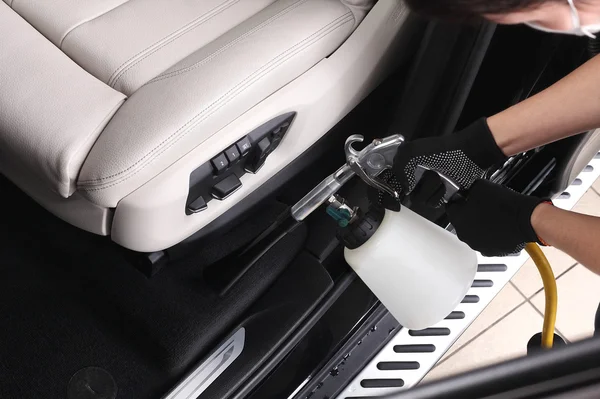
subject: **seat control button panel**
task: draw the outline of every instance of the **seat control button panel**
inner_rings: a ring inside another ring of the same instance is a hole
[[[214,174],[218,175],[225,171],[228,167],[229,166],[229,162],[225,154],[223,153],[222,153],[217,156],[211,160],[211,165],[212,163]]]
[[[195,200],[190,203],[187,208],[190,214],[191,213],[198,213],[206,209],[207,209],[207,204],[203,197],[201,196]]]
[[[213,187],[212,192],[213,197],[219,200],[222,200],[228,197],[243,186],[239,178],[235,175],[230,175],[218,183]]]
[[[224,144],[219,153],[208,154],[213,156],[193,170],[190,174],[188,194],[185,204],[185,212],[187,216],[200,212],[210,206],[210,201],[224,200],[242,186],[241,180],[244,175],[258,173],[269,157],[280,146],[289,130],[296,115],[296,112],[289,112],[275,117],[242,136],[236,136],[236,140]],[[248,177],[250,183],[254,177]]]
[[[238,161],[239,160],[241,155],[240,152],[235,145],[234,145],[224,151],[226,152],[224,152],[230,164],[232,164]]]

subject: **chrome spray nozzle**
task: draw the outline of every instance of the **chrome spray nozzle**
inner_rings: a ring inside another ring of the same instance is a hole
[[[405,141],[402,135],[395,135],[389,136],[383,139],[376,139],[362,150],[357,152],[353,147],[353,144],[364,140],[364,137],[360,135],[352,135],[346,140],[345,149],[347,163],[355,174],[359,176],[364,182],[380,191],[387,193],[394,198],[398,199],[401,194],[378,178],[383,171],[392,167],[395,155],[399,146]]]
[[[403,135],[394,135],[381,139],[376,139],[360,151],[353,148],[353,144],[364,141],[364,137],[360,135],[351,135],[345,143],[346,164],[324,180],[301,200],[293,206],[291,212],[293,217],[299,221],[304,220],[307,216],[324,203],[342,187],[351,178],[356,175],[372,187],[385,192],[396,198],[400,194],[376,177],[385,170],[391,168],[398,148],[404,141]]]

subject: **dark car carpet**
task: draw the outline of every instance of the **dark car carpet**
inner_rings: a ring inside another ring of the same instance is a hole
[[[306,235],[305,228],[297,229],[281,241],[243,276],[232,289],[220,296],[203,280],[203,270],[211,257],[223,256],[205,248],[172,264],[152,278],[148,278],[128,263],[121,250],[108,239],[83,232],[53,217],[0,176],[0,190],[4,214],[0,229],[0,398],[66,398],[70,378],[81,369],[95,366],[106,371],[116,382],[119,398],[159,398],[225,335],[244,311],[266,290],[300,250]],[[256,213],[252,228],[256,232],[272,223],[276,211]]]

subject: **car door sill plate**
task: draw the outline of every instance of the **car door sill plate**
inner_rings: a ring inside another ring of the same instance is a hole
[[[487,258],[478,254],[479,266],[473,286],[468,292],[465,299],[448,318],[421,333],[416,333],[404,328],[400,329],[395,335],[337,397],[338,399],[353,398],[379,397],[390,393],[407,390],[419,383],[438,361],[511,279],[529,258],[524,250],[521,254],[514,256]],[[572,209],[592,185],[600,176],[600,157],[596,156],[565,191],[553,201],[556,206],[568,210]],[[405,362],[418,363],[418,368],[398,370],[386,369],[379,366],[391,362]],[[430,348],[426,351],[412,350],[394,350],[394,348]]]
[[[210,386],[212,382],[218,378],[238,357],[242,352],[245,341],[245,329],[241,328],[231,336],[204,361],[182,382],[163,399],[195,399]]]

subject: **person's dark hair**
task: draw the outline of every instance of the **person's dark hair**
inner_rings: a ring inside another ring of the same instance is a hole
[[[500,14],[523,10],[534,7],[546,2],[555,0],[404,0],[410,9],[420,14],[438,18],[458,20],[468,20],[481,18],[484,14]]]

